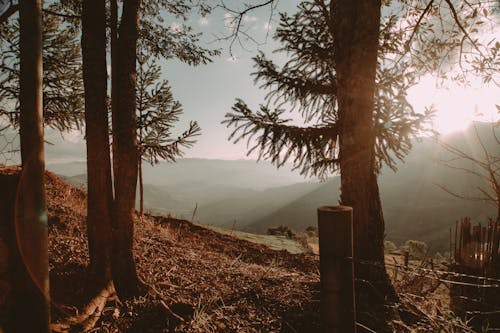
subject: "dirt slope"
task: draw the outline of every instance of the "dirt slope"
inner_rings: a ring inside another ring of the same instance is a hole
[[[265,246],[242,240],[210,230],[186,221],[150,215],[146,215],[143,220],[136,220],[135,250],[137,265],[140,276],[154,291],[142,298],[122,304],[109,304],[95,330],[99,332],[319,332],[319,281],[317,256],[302,254],[291,254],[286,251],[271,250]],[[85,233],[85,193],[66,184],[49,172],[47,178],[47,190],[50,231],[50,254],[51,284],[53,300],[53,322],[72,315],[87,301],[85,294],[85,268],[88,261]]]

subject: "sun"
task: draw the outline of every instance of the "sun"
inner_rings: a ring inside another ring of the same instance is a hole
[[[435,79],[430,76],[424,76],[418,84],[410,89],[408,93],[408,98],[416,112],[421,112],[427,107],[433,106],[436,111],[433,121],[433,128],[439,133],[444,135],[464,130],[470,125],[472,121],[486,121],[490,122],[495,121],[498,117],[495,105],[500,105],[500,95],[497,87],[487,86],[483,84],[479,80],[470,82],[466,87],[458,84],[452,83],[445,88],[437,88]]]

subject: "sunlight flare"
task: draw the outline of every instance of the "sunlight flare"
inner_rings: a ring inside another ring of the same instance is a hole
[[[470,125],[472,121],[484,121],[491,122],[497,120],[498,116],[495,105],[500,105],[500,98],[498,92],[498,88],[490,86],[486,86],[478,80],[471,81],[469,85],[465,86],[454,83],[449,84],[445,87],[441,87],[436,84],[436,79],[429,75],[423,77],[419,83],[408,91],[408,98],[416,112],[422,112],[427,108],[433,106],[436,111],[433,120],[433,128],[442,135],[464,130]]]

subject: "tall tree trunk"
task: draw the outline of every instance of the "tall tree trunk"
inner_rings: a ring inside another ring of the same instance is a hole
[[[144,213],[144,186],[143,182],[142,163],[142,159],[139,155],[138,164],[139,179],[140,193],[140,216],[142,217]]]
[[[381,0],[352,1],[348,0],[331,1],[333,5],[334,21],[335,59],[338,84],[337,92],[339,109],[339,117],[341,128],[340,143],[341,203],[353,207],[354,221],[354,245],[356,278],[361,282],[356,284],[358,312],[362,319],[365,310],[383,311],[385,298],[395,295],[385,270],[383,245],[384,235],[384,223],[375,167],[375,135],[373,126],[374,112],[375,78],[378,52]],[[373,322],[379,332],[386,319],[380,316],[380,323]],[[362,305],[370,305],[370,310]]]
[[[136,128],[136,53],[139,17],[140,0],[124,0],[123,9],[119,32],[117,51],[117,88],[113,121],[114,157],[116,162],[114,179],[115,189],[115,194],[113,224],[113,247],[112,262],[113,276],[117,293],[124,298],[140,295],[140,285],[133,256],[133,244],[135,201],[138,170],[138,150]]]
[[[140,191],[139,189],[140,201],[140,215],[142,219],[144,212],[144,186],[143,182],[142,155],[142,149],[139,153],[138,161],[139,183]],[[139,114],[139,118],[142,122],[143,115],[142,96],[143,87],[140,87],[141,91],[141,96],[138,107]],[[142,147],[143,135],[143,129],[142,125],[139,129],[139,143]]]
[[[20,24],[20,133],[22,168],[18,192],[15,214],[17,241],[20,260],[14,267],[12,292],[13,302],[9,319],[12,325],[9,329],[10,332],[49,332],[50,315],[49,302],[48,234],[44,182],[44,142],[42,90],[42,0],[21,0],[19,4]]]
[[[116,112],[113,111],[116,110],[117,90],[118,83],[117,78],[117,65],[118,61],[117,57],[118,39],[118,9],[117,0],[110,0],[110,30],[111,38],[110,36],[111,62],[111,103],[112,115],[111,113],[113,123],[116,121],[115,116]],[[116,174],[117,159],[114,153],[113,154],[113,175]],[[113,137],[113,152],[116,152],[116,144]]]
[[[85,91],[85,107],[88,189],[87,224],[87,230],[89,247],[91,280],[97,291],[107,286],[111,279],[110,255],[111,241],[111,211],[113,203],[108,119],[107,106],[106,37],[106,23],[105,2],[101,0],[84,0],[82,14],[82,41],[83,75]]]

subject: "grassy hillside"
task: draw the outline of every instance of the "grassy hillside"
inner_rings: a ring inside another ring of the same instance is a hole
[[[292,332],[311,333],[320,332],[318,256],[301,253],[295,254],[282,250],[274,250],[257,242],[267,243],[265,237],[226,230],[215,231],[190,222],[169,217],[146,214],[143,218],[135,220],[134,251],[139,276],[146,284],[146,291],[143,297],[121,302],[111,297],[101,313],[93,313],[97,316],[92,332],[193,332]],[[88,293],[88,251],[85,226],[86,194],[82,189],[72,187],[49,172],[46,176],[46,187],[49,225],[50,276],[53,332],[79,332],[81,327],[71,325],[71,318],[79,314],[93,295]],[[388,324],[397,332],[456,330],[467,326],[452,316],[439,316],[449,308],[431,297],[446,297],[447,290],[427,297],[408,298],[408,292],[419,293],[410,279],[401,271],[395,285],[402,298],[398,307],[406,314],[410,314],[409,321],[394,320]],[[374,314],[368,313],[357,318],[358,322],[370,328]],[[0,314],[9,295],[0,300]],[[283,244],[273,242],[273,246],[283,249]],[[252,242],[233,237],[234,235],[252,240]],[[390,262],[403,259],[391,257]],[[313,191],[322,191],[323,186]],[[396,279],[396,273],[390,275]]]
[[[110,300],[101,317],[93,331],[100,332],[271,332],[319,332],[319,314],[318,291],[319,281],[317,256],[302,254],[292,254],[283,250],[273,250],[266,246],[243,240],[196,225],[188,221],[147,214],[143,219],[136,219],[135,245],[134,250],[139,275],[149,288],[147,294],[143,297],[122,303]],[[88,260],[85,221],[86,195],[84,191],[71,187],[52,174],[46,176],[47,199],[49,214],[50,267],[51,289],[53,305],[52,322],[62,324],[54,327],[63,328],[66,320],[84,306],[89,298],[85,291]]]

